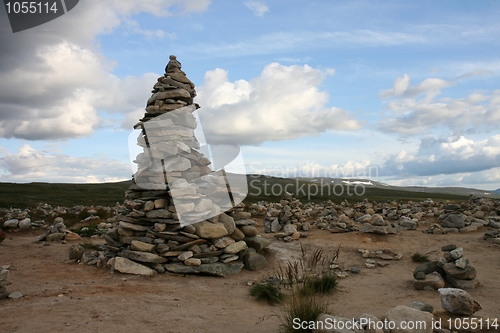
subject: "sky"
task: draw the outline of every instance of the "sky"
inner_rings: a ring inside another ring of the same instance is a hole
[[[131,179],[132,169],[128,141],[133,126],[142,116],[153,86],[164,71],[169,55],[176,55],[188,77],[196,86],[200,127],[210,143],[228,143],[240,145],[247,173],[259,173],[284,177],[324,177],[365,178],[394,185],[454,186],[493,190],[500,187],[500,1],[388,1],[204,0],[80,0],[77,6],[61,17],[32,29],[12,33],[4,6],[0,8],[0,182],[54,182],[77,183],[113,182]]]

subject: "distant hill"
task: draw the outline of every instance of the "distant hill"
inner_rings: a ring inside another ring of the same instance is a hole
[[[328,200],[338,203],[344,200],[355,202],[367,199],[373,201],[383,202],[395,200],[402,201],[412,200],[417,201],[426,199],[463,201],[468,200],[471,195],[500,199],[500,190],[491,191],[454,187],[439,188],[435,187],[401,187],[388,185],[383,183],[366,179],[314,178],[283,178],[260,175],[247,175],[248,187],[248,194],[245,200],[246,204],[261,201],[279,201],[287,191],[297,198],[304,202],[310,201],[317,202]],[[35,207],[38,203],[47,203],[53,206],[72,206],[76,205],[113,206],[117,203],[123,203],[125,192],[130,185],[132,181],[113,183],[85,184],[44,183],[40,182],[24,184],[8,183],[0,183],[0,208],[14,207],[19,208]]]
[[[76,205],[113,206],[118,202],[123,202],[125,190],[130,186],[131,181],[123,181],[125,182],[90,184],[54,183],[48,183],[38,182],[22,184],[12,183],[0,183],[0,208],[6,208],[10,207],[21,208],[34,207],[41,203],[47,203],[53,206],[72,206]]]
[[[467,196],[471,195],[478,196],[488,196],[500,194],[500,189],[494,191],[490,191],[470,188],[458,187],[435,187],[413,186],[395,186],[367,179],[355,179],[333,178],[298,178],[305,181],[323,182],[323,184],[329,183],[334,184],[350,184],[354,185],[358,184],[363,185],[366,187],[374,188],[389,189],[400,191],[407,191],[425,193],[433,193],[450,194]]]

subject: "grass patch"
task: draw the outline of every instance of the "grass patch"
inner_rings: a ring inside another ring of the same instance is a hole
[[[292,295],[287,298],[287,302],[284,303],[283,312],[280,317],[281,325],[281,331],[285,333],[300,332],[312,332],[312,330],[308,328],[302,329],[303,328],[296,329],[294,326],[294,320],[300,319],[300,322],[310,322],[315,321],[320,314],[330,312],[327,300],[323,298],[313,295],[301,295],[293,292]]]
[[[330,294],[337,286],[338,281],[335,275],[329,274],[325,274],[321,276],[312,276],[305,280],[301,289],[300,288],[300,293],[304,295],[319,294]]]
[[[40,203],[47,203],[53,207],[60,206],[68,207],[77,205],[94,206],[108,206],[113,207],[116,203],[124,201],[124,194],[132,181],[125,181],[114,183],[88,184],[41,183],[40,182],[34,183],[21,184],[11,183],[0,183],[0,191],[2,195],[0,198],[0,207],[7,208],[11,207],[22,208],[36,207]]]
[[[281,291],[279,286],[271,283],[259,283],[255,284],[251,287],[249,292],[251,296],[255,297],[259,300],[264,300],[268,302],[268,303],[272,305],[280,303],[284,300],[285,294]]]
[[[275,271],[275,276],[289,291],[289,293],[283,302],[282,312],[277,315],[281,323],[281,331],[286,333],[291,332],[311,332],[312,330],[308,328],[301,328],[297,329],[294,324],[298,317],[301,322],[314,322],[321,313],[330,313],[328,298],[324,295],[331,293],[337,286],[337,279],[330,268],[331,264],[336,263],[340,254],[340,246],[330,254],[326,254],[324,248],[318,248],[310,255],[301,244],[301,255],[298,261],[293,262],[289,262],[284,266],[278,267]]]
[[[411,257],[412,261],[416,263],[423,263],[428,262],[430,261],[428,257],[429,257],[429,254],[423,254],[419,252],[415,252]]]

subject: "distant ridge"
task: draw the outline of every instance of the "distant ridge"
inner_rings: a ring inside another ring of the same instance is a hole
[[[414,186],[395,186],[372,180],[359,178],[360,179],[350,178],[336,178],[319,177],[315,178],[296,178],[303,181],[307,181],[326,184],[340,184],[363,185],[368,188],[376,188],[391,189],[401,191],[408,191],[424,193],[438,193],[458,195],[469,196],[469,195],[482,196],[491,196],[494,198],[500,199],[500,189],[493,191],[461,187],[436,187]]]
[[[248,195],[244,202],[248,204],[260,201],[279,202],[284,195],[285,189],[295,197],[304,202],[312,201],[317,202],[329,200],[339,203],[346,199],[350,202],[361,201],[366,199],[379,202],[408,200],[421,201],[429,198],[436,200],[467,201],[471,195],[485,197],[493,199],[500,199],[500,189],[493,191],[489,191],[457,187],[426,187],[412,186],[406,187],[394,186],[367,179],[323,178],[282,178],[263,175],[247,174],[248,184]],[[46,203],[54,206],[64,206],[69,207],[77,205],[110,206],[123,203],[125,198],[125,192],[132,181],[123,181],[114,183],[81,184],[67,183],[55,183],[35,182],[22,184],[12,183],[0,183],[0,208],[7,208],[11,207],[20,208],[36,207],[40,203]],[[362,190],[363,195],[353,195],[352,193],[356,186],[358,190]],[[309,187],[319,194],[308,195],[307,190]],[[329,185],[330,191],[324,186]],[[339,195],[339,191],[344,193]]]

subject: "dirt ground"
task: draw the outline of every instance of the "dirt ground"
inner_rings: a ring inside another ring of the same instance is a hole
[[[270,276],[278,263],[299,258],[300,250],[299,242],[284,243],[274,239],[272,234],[264,234],[260,226],[261,236],[273,239],[266,268],[256,272],[244,270],[239,274],[224,278],[159,274],[151,278],[113,273],[106,269],[67,263],[68,250],[72,243],[43,245],[34,242],[40,231],[11,232],[0,246],[0,266],[10,265],[10,284],[6,289],[11,292],[19,291],[25,295],[21,299],[0,300],[0,332],[200,332],[278,332],[280,323],[278,316],[281,306],[271,306],[248,295],[247,281],[264,279]],[[351,318],[368,312],[380,317],[392,307],[399,305],[409,305],[414,301],[422,301],[441,308],[438,291],[417,291],[411,286],[412,273],[416,265],[409,257],[416,252],[435,252],[430,258],[439,256],[441,246],[453,243],[464,248],[465,254],[476,268],[482,286],[469,292],[484,308],[477,315],[498,317],[500,313],[500,246],[484,241],[482,237],[487,228],[477,232],[442,235],[431,235],[416,231],[405,231],[397,235],[381,236],[357,233],[333,234],[323,230],[311,230],[301,242],[308,250],[320,246],[332,254],[341,245],[339,264],[343,267],[359,266],[361,273],[340,280],[338,289],[329,296],[331,313]],[[389,266],[367,269],[358,248],[374,250],[387,249],[404,253],[401,261],[391,261]]]

